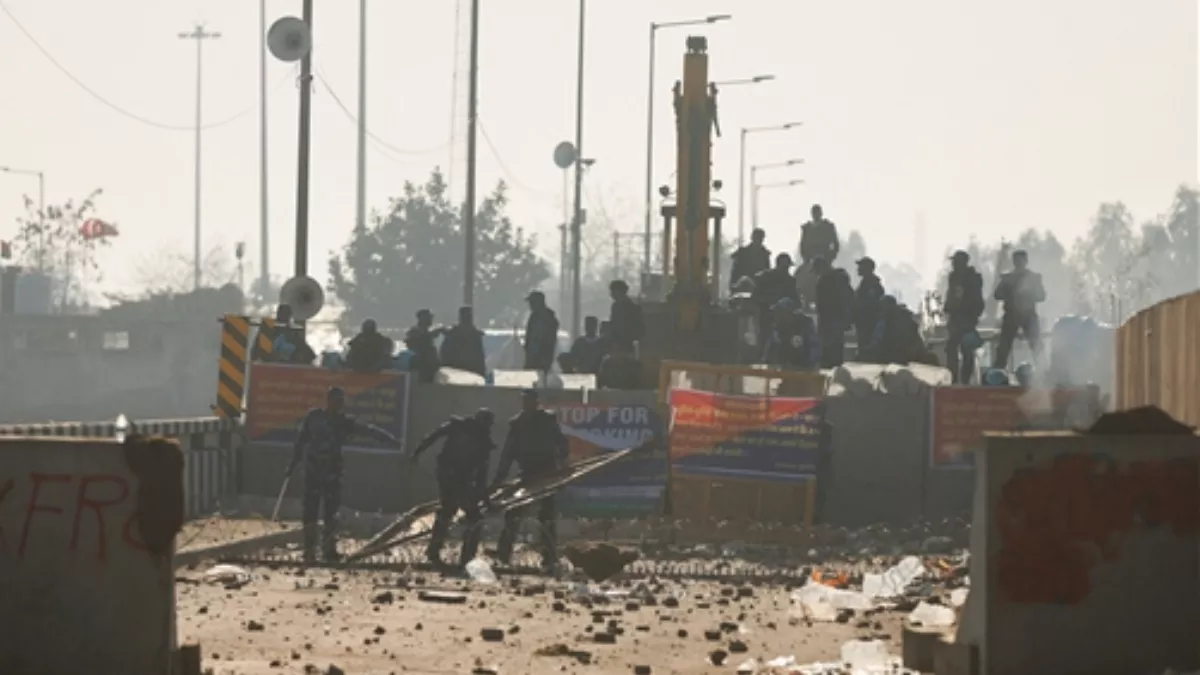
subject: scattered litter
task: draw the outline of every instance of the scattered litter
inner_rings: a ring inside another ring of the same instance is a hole
[[[907,617],[909,622],[923,627],[934,628],[941,628],[953,626],[957,622],[954,610],[946,606],[928,603],[921,601]]]
[[[881,574],[865,574],[863,578],[863,595],[874,599],[896,598],[902,596],[905,590],[916,580],[926,574],[924,563],[917,556],[908,556]]]
[[[417,599],[428,602],[434,602],[446,604],[464,604],[467,599],[467,594],[443,591],[420,591]]]
[[[244,584],[249,582],[251,575],[247,570],[239,566],[228,564],[218,564],[207,570],[204,574],[204,579],[207,583],[223,585],[238,584]]]
[[[465,569],[466,573],[473,581],[486,584],[492,584],[497,583],[498,579],[489,563],[479,558],[475,558],[466,564]]]
[[[852,668],[859,669],[882,667],[888,665],[890,658],[888,652],[887,644],[878,640],[853,640],[843,644],[840,651],[841,660]]]
[[[969,588],[956,588],[951,591],[950,596],[950,605],[956,608],[961,607],[966,603],[969,593]]]
[[[830,587],[840,589],[847,589],[850,585],[850,575],[846,572],[824,572],[814,569],[811,575],[812,581]]]
[[[866,594],[857,591],[838,589],[810,581],[791,594],[792,603],[799,608],[799,617],[815,621],[830,622],[836,621],[842,610],[866,611],[874,608],[875,604]],[[793,608],[793,617],[797,613]]]
[[[752,658],[740,664],[737,668],[738,675],[753,675],[758,669],[758,662]]]

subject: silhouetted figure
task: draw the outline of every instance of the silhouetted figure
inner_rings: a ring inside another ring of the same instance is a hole
[[[487,477],[490,461],[490,453],[496,447],[491,437],[494,415],[488,409],[480,409],[470,418],[454,416],[423,439],[410,456],[414,464],[421,454],[439,440],[445,439],[437,458],[436,476],[438,484],[440,505],[436,515],[426,553],[427,559],[436,565],[441,565],[440,553],[453,520],[460,510],[466,515],[459,564],[463,567],[475,557],[482,534],[482,513],[479,503],[487,498]]]
[[[993,368],[1004,368],[1008,363],[1013,344],[1019,332],[1025,338],[1035,355],[1040,351],[1040,328],[1036,305],[1046,300],[1046,294],[1040,274],[1027,269],[1028,256],[1025,251],[1019,250],[1012,253],[1013,271],[1003,274],[994,294],[995,299],[1003,303],[1000,337],[993,362]]]
[[[271,341],[272,348],[269,354],[261,348],[259,340],[255,339],[251,354],[252,361],[290,364],[311,365],[317,356],[306,341],[303,329],[292,325],[293,311],[289,304],[284,303],[277,307],[274,330],[267,333]],[[259,330],[267,330],[264,326]]]
[[[732,255],[732,267],[729,280],[729,287],[732,292],[737,284],[742,278],[748,277],[752,279],[759,273],[766,270],[770,267],[770,252],[763,244],[765,233],[761,228],[756,228],[752,231],[750,243],[738,248]]]
[[[884,364],[928,363],[930,359],[920,332],[920,326],[914,313],[903,305],[898,303],[893,296],[885,295],[881,301],[880,317],[864,359],[865,362]]]
[[[541,409],[537,390],[529,389],[522,393],[522,412],[512,418],[493,485],[501,483],[507,476],[514,462],[519,466],[522,479],[536,478],[566,466],[569,450],[568,441],[561,429],[554,413]],[[555,497],[552,493],[537,502],[538,519],[541,530],[542,566],[548,570],[553,569],[557,564],[556,510]],[[505,512],[504,525],[499,538],[496,557],[501,563],[510,564],[518,528],[525,508],[514,508]]]
[[[435,339],[442,331],[433,328],[434,315],[427,309],[421,309],[416,314],[417,324],[409,329],[406,334],[405,341],[407,346],[413,353],[410,365],[410,370],[417,373],[419,382],[426,383],[433,383],[441,365],[435,343]]]
[[[764,359],[766,363],[778,366],[802,369],[815,369],[819,366],[821,350],[816,324],[811,317],[796,307],[796,303],[787,297],[778,301],[772,310],[774,315],[772,334],[767,338]]]
[[[554,312],[547,306],[544,294],[539,291],[532,291],[526,298],[530,308],[530,313],[526,326],[524,339],[525,361],[525,370],[534,370],[544,373],[551,370],[554,362],[558,336],[559,322]]]
[[[845,334],[853,314],[855,294],[848,275],[844,269],[832,267],[829,261],[822,257],[815,257],[813,261],[813,270],[818,276],[816,287],[816,298],[818,333],[821,347],[821,368],[837,368],[844,363]]]
[[[631,390],[640,388],[641,380],[641,367],[632,350],[626,345],[619,343],[614,343],[611,352],[602,359],[597,378],[597,387],[603,389]]]
[[[467,305],[459,308],[457,325],[445,330],[440,349],[440,359],[443,366],[453,368],[486,376],[486,360],[483,342],[484,333],[476,327],[473,321],[473,309]]]
[[[362,324],[360,333],[350,340],[345,358],[345,363],[348,368],[357,372],[372,373],[392,368],[393,364],[394,341],[378,332],[376,321],[372,319],[366,319]]]
[[[802,264],[810,264],[819,256],[831,264],[835,261],[840,249],[840,243],[836,227],[832,222],[824,218],[822,206],[814,204],[811,209],[811,220],[802,226],[800,249]]]
[[[978,322],[985,309],[982,276],[971,264],[968,252],[958,250],[951,256],[951,267],[943,310],[947,318],[946,367],[951,371],[954,383],[970,384],[974,376],[976,353],[982,342],[978,334]]]
[[[869,343],[880,318],[881,307],[880,302],[885,294],[881,279],[876,274],[876,263],[871,257],[865,257],[856,261],[857,273],[860,278],[859,285],[855,291],[854,318],[856,340],[860,354],[864,346]]]
[[[329,561],[337,560],[337,516],[341,503],[341,482],[343,466],[342,449],[345,442],[354,435],[368,435],[396,445],[401,444],[392,434],[378,427],[358,422],[344,413],[345,393],[341,387],[332,387],[328,390],[325,408],[311,409],[302,420],[293,455],[285,474],[290,477],[301,461],[305,461],[302,523],[304,561],[309,562],[315,561],[318,514],[323,524],[321,541],[324,560]]]
[[[641,306],[628,296],[629,287],[627,283],[622,280],[613,280],[609,286],[610,296],[612,300],[610,315],[610,322],[613,344],[622,346],[632,353],[636,353],[635,346],[644,336],[644,324]]]
[[[572,368],[572,372],[586,374],[596,374],[606,353],[604,344],[598,334],[598,318],[593,316],[587,316],[584,321],[585,334],[575,339],[569,352],[568,364]],[[564,361],[560,357],[560,367]]]
[[[780,253],[775,256],[775,264],[773,268],[761,271],[754,277],[754,289],[752,298],[758,308],[758,334],[762,340],[766,340],[771,334],[773,323],[772,309],[776,303],[785,298],[796,301],[798,297],[796,283],[791,274],[793,263],[790,254]]]

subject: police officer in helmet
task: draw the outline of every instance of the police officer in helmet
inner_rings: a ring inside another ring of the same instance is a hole
[[[493,412],[481,408],[471,417],[454,416],[424,438],[412,452],[410,459],[415,463],[421,454],[438,441],[444,439],[437,461],[436,475],[439,489],[440,506],[436,516],[426,554],[428,560],[435,565],[442,565],[440,553],[453,520],[460,510],[466,514],[464,538],[459,564],[463,567],[475,557],[482,533],[482,514],[479,503],[486,499],[487,476],[491,451],[496,447],[491,437],[494,420]]]
[[[498,484],[505,479],[514,463],[518,464],[522,479],[536,478],[566,466],[568,452],[568,442],[552,412],[540,408],[538,390],[528,389],[522,393],[522,412],[511,419],[494,484]],[[548,572],[553,572],[557,566],[556,510],[555,498],[552,494],[537,501],[537,515],[541,530],[542,566]],[[506,511],[504,525],[497,547],[497,557],[503,564],[510,564],[516,537],[522,515],[523,507]]]

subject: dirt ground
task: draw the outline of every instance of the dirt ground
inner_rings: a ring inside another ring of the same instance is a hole
[[[886,640],[890,654],[899,655],[902,613],[888,611],[848,617],[844,623],[810,623],[790,612],[789,589],[777,585],[735,586],[712,582],[623,582],[606,588],[607,593],[579,594],[580,582],[533,577],[503,577],[491,585],[421,573],[401,574],[361,571],[251,569],[253,580],[236,590],[199,581],[205,566],[178,573],[178,624],[181,641],[201,644],[205,667],[217,674],[328,673],[332,664],[346,673],[705,673],[731,673],[752,657],[760,664],[780,656],[794,656],[797,664],[838,660],[842,643],[859,638]],[[422,599],[422,591],[453,591],[461,601],[459,605]],[[712,651],[727,653],[722,666],[711,665]],[[484,639],[484,629],[499,630],[499,642]]]
[[[220,517],[211,517],[203,519],[187,522],[176,537],[176,551],[187,551],[270,534],[289,528],[299,527],[298,523],[273,523],[266,519],[258,518],[235,519]]]

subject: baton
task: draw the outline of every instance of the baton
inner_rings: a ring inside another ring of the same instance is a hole
[[[285,477],[273,510],[271,521],[274,522],[278,521],[279,512],[281,507],[282,501],[289,485],[291,476],[290,475]]]

